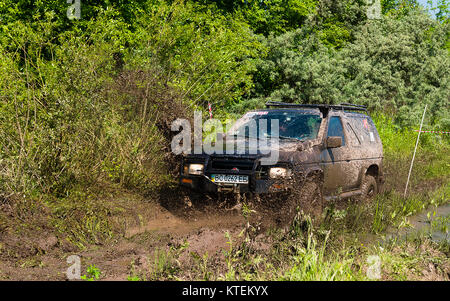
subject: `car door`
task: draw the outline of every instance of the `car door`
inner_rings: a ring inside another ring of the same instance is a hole
[[[362,141],[358,136],[356,131],[351,124],[352,118],[344,118],[345,129],[349,146],[349,154],[350,164],[349,171],[352,175],[349,179],[349,188],[350,190],[359,188],[361,183],[362,177],[361,171],[364,163],[363,156],[366,151],[362,145]]]
[[[354,162],[352,162],[351,150],[351,146],[348,142],[347,134],[344,128],[342,120],[340,116],[330,116],[328,122],[327,133],[326,138],[334,136],[340,136],[342,139],[342,146],[335,148],[325,148],[321,153],[321,163],[324,174],[324,191],[326,195],[334,194],[341,190],[341,192],[349,191],[354,187],[358,180],[358,170],[354,168]]]

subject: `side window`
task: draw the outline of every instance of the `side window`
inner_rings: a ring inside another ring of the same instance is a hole
[[[369,117],[368,119],[369,127],[371,132],[369,133],[371,141],[372,142],[379,142],[379,135],[375,125],[371,119]]]
[[[364,117],[359,117],[355,118],[352,118],[352,128],[354,128],[358,138],[362,144],[376,143],[378,135],[375,126],[370,118]]]
[[[352,146],[360,146],[361,144],[361,142],[357,136],[356,132],[353,129],[349,123],[346,123],[348,136],[349,136],[349,140],[351,141]]]
[[[338,136],[342,137],[342,146],[346,145],[345,144],[345,139],[343,127],[339,117],[338,116],[334,116],[330,118],[328,126],[328,131],[327,135],[328,137],[333,136]]]

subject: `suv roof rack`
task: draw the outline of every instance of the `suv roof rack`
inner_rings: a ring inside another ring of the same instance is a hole
[[[272,101],[270,101],[265,104],[267,108],[271,107],[292,108],[312,108],[327,109],[346,110],[363,111],[367,113],[367,107],[363,105],[359,105],[347,103],[342,103],[338,105],[326,104],[303,104],[287,103]]]

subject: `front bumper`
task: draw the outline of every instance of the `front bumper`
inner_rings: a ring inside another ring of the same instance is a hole
[[[208,176],[181,175],[180,180],[180,185],[196,190],[204,192],[213,193],[229,192],[240,193],[253,192],[251,193],[261,194],[274,192],[280,190],[280,186],[270,179],[253,179],[250,175],[248,184],[225,184],[212,182]]]
[[[249,192],[259,194],[278,192],[287,190],[289,185],[281,178],[274,179],[269,176],[269,169],[276,166],[265,166],[261,165],[257,157],[241,156],[230,156],[226,155],[220,156],[212,156],[192,155],[187,158],[183,158],[180,170],[180,185],[202,192],[213,193],[229,192],[240,193],[244,193]],[[237,175],[248,176],[249,181],[245,184],[234,184],[213,182],[210,177],[214,174]],[[202,175],[195,175],[189,174],[187,166],[193,164],[204,164],[204,170]],[[279,162],[276,167],[284,167],[292,170],[292,166],[286,162]]]

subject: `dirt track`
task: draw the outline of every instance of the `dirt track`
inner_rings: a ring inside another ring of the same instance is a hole
[[[208,252],[208,257],[214,258],[223,257],[223,251],[229,248],[228,240],[224,234],[228,231],[234,240],[239,240],[238,235],[245,226],[245,221],[239,211],[220,208],[212,204],[208,205],[194,204],[179,198],[176,203],[162,205],[156,202],[122,200],[119,205],[126,209],[124,214],[112,218],[123,221],[126,226],[121,229],[122,235],[117,235],[105,244],[88,246],[85,250],[80,252],[51,235],[42,239],[41,247],[34,255],[21,258],[0,261],[0,279],[19,280],[65,280],[68,264],[65,259],[71,255],[80,255],[82,264],[82,274],[86,272],[86,267],[93,264],[101,270],[101,280],[126,280],[133,270],[136,274],[147,275],[151,269],[150,264],[154,259],[156,250],[168,251],[171,247],[174,251],[185,242],[189,243],[187,249],[180,253],[179,260],[181,265],[188,264],[192,259],[190,254],[193,252],[201,256]]]

